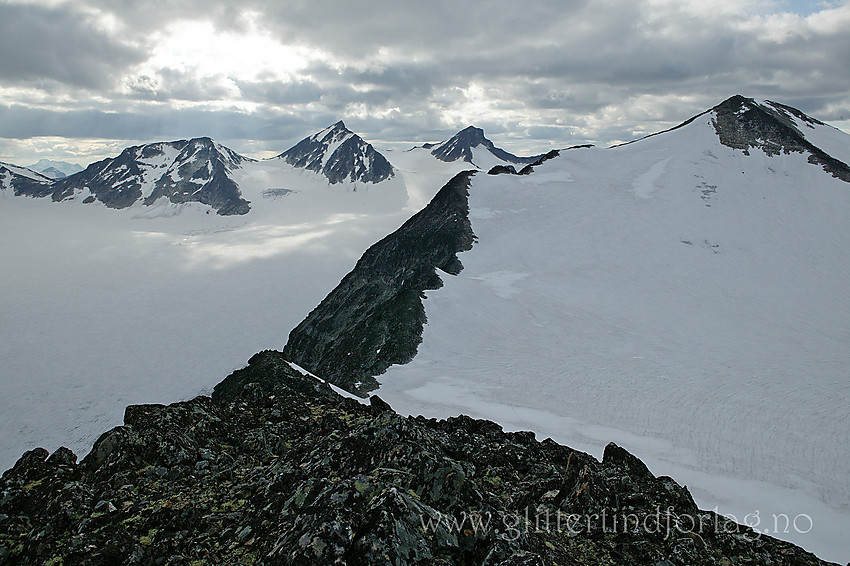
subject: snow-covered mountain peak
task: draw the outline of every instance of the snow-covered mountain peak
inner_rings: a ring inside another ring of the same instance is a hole
[[[798,151],[800,143],[805,137],[792,121],[790,112],[784,108],[760,103],[754,99],[736,95],[716,105],[711,111],[714,126],[720,139],[726,145],[747,151],[751,147],[759,147],[769,154],[774,154],[779,152]],[[815,123],[798,110],[792,110],[796,115],[805,117],[808,124]]]
[[[394,176],[394,169],[387,159],[359,136],[347,129],[341,120],[334,124],[300,141],[293,147],[277,156],[293,166],[314,171],[325,175],[332,185],[344,181],[378,183]]]
[[[521,164],[531,164],[541,156],[519,157],[495,146],[493,142],[486,137],[483,129],[470,125],[457,133],[449,139],[436,145],[426,146],[437,159],[448,162],[462,160],[470,163],[482,169],[489,169],[494,166],[506,163]]]
[[[342,120],[340,120],[328,127],[325,131],[342,131],[348,133],[352,132],[347,128]]]
[[[59,161],[42,158],[37,162],[26,167],[29,169],[42,174],[52,179],[58,179],[84,170],[81,166],[63,161]]]
[[[167,167],[165,173],[156,180],[152,191],[145,196],[144,204],[150,205],[163,197],[176,204],[187,202],[199,202],[212,206],[221,215],[244,214],[249,211],[248,201],[242,198],[238,186],[228,174],[234,170],[240,168],[244,162],[253,161],[206,137],[200,137],[186,141],[177,155]]]
[[[229,170],[239,168],[244,162],[255,161],[251,159],[243,156],[207,137],[200,137],[189,140],[175,160],[175,163],[184,163],[188,161],[208,161],[215,164],[219,164]]]

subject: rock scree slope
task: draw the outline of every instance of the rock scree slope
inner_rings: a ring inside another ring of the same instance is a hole
[[[532,433],[506,433],[495,423],[462,416],[441,421],[399,415],[376,396],[368,406],[338,395],[327,384],[300,372],[278,352],[264,350],[218,385],[212,396],[172,404],[127,406],[123,425],[104,433],[81,463],[66,447],[49,454],[42,447],[28,452],[0,480],[0,564],[71,564],[94,565],[139,564],[491,564],[514,565],[653,564],[657,565],[826,564],[792,544],[775,540],[711,512],[697,509],[687,489],[666,476],[655,478],[641,461],[613,443],[608,446],[601,461],[549,440],[537,441]]]

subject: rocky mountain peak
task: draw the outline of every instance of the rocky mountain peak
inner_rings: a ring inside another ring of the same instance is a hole
[[[493,145],[491,141],[485,137],[483,129],[471,125],[456,133],[456,138],[466,140],[470,145],[475,146],[481,144],[488,146],[492,146]]]
[[[519,157],[495,146],[493,142],[486,137],[483,129],[470,125],[459,132],[444,142],[435,145],[425,146],[430,148],[433,155],[438,159],[449,162],[460,160],[475,164],[473,148],[482,147],[498,159],[507,162],[517,164],[529,164],[534,162],[541,156]]]
[[[293,147],[277,156],[293,166],[310,170],[325,175],[332,185],[344,181],[378,183],[394,176],[394,169],[387,159],[359,136],[347,129],[342,120],[302,140]]]
[[[490,140],[485,137],[483,129],[472,126],[468,126],[454,135],[446,141],[433,147],[431,153],[440,160],[449,162],[460,159],[472,163],[473,161],[473,154],[472,149],[481,145],[488,149],[492,150],[495,146]]]
[[[47,167],[41,170],[40,173],[45,176],[49,178],[54,180],[63,178],[67,176],[66,174],[55,167]]]

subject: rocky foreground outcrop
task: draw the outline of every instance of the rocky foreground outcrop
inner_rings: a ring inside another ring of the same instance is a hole
[[[696,507],[687,489],[666,477],[655,478],[641,461],[613,443],[606,448],[603,462],[547,439],[539,443],[531,433],[506,433],[496,424],[463,416],[442,421],[401,417],[375,396],[369,406],[341,396],[321,381],[296,371],[277,351],[259,353],[215,388],[213,395],[170,405],[139,405],[126,408],[125,424],[104,434],[81,463],[64,447],[49,455],[43,448],[28,452],[0,479],[0,564],[171,564],[175,565],[274,564],[645,564],[664,566],[676,564],[824,564],[812,555]]]

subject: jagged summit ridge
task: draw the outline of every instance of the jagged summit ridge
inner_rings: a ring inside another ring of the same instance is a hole
[[[394,169],[387,159],[359,136],[346,128],[341,120],[313,135],[303,139],[290,149],[277,156],[293,166],[310,170],[325,175],[332,185],[348,180],[355,182],[379,183],[394,176]]]
[[[483,164],[475,163],[476,157],[473,149],[480,147],[499,160],[516,164],[529,164],[538,160],[540,156],[524,157],[519,157],[495,146],[493,142],[486,137],[483,129],[470,125],[462,130],[446,141],[435,145],[427,144],[423,146],[431,150],[432,155],[441,160],[449,162],[460,160],[466,161],[480,167]]]
[[[231,172],[249,160],[206,136],[187,140],[160,142],[128,147],[120,155],[91,164],[85,170],[49,183],[21,183],[15,189],[15,193],[36,197],[50,197],[55,201],[80,199],[85,204],[98,201],[110,208],[122,209],[138,203],[149,206],[162,197],[175,204],[198,202],[210,206],[221,215],[244,214],[249,211],[249,202],[242,198],[237,185],[230,176]]]

